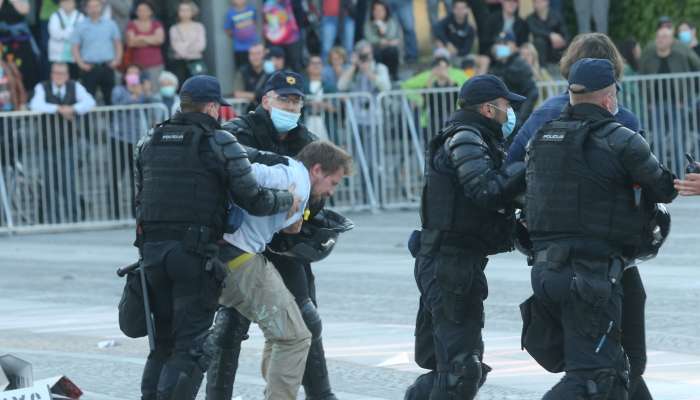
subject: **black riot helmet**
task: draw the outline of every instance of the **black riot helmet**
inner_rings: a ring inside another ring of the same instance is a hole
[[[311,219],[303,223],[301,230],[299,234],[291,235],[276,235],[268,247],[271,252],[295,258],[305,262],[315,262],[320,261],[327,257],[335,246],[339,234],[350,230],[354,228],[354,223],[349,219],[336,212],[326,209],[322,209]]]
[[[671,224],[671,216],[664,204],[656,204],[651,218],[643,233],[643,242],[635,258],[640,262],[646,261],[655,258],[670,232]]]

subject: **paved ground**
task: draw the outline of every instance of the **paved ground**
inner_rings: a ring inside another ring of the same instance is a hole
[[[34,363],[34,375],[39,378],[65,373],[86,391],[85,399],[138,399],[138,384],[147,349],[146,340],[130,340],[120,334],[116,321],[116,305],[120,297],[122,281],[113,274],[116,267],[133,261],[135,254],[129,229],[107,231],[0,237],[0,353],[12,352]],[[404,390],[421,371],[412,361],[413,324],[417,301],[412,262],[405,249],[405,239],[417,222],[416,212],[411,211],[353,215],[358,228],[343,237],[333,255],[315,267],[331,379],[340,399],[402,399]],[[660,257],[644,266],[642,271],[648,295],[648,331],[649,363],[646,375],[652,392],[659,399],[687,400],[700,398],[700,273],[697,267],[700,236],[700,201],[684,199],[672,207],[674,221],[671,239]],[[495,368],[478,399],[537,399],[559,378],[542,370],[519,347],[520,320],[517,305],[529,295],[529,270],[518,253],[494,257],[487,268],[491,292],[486,304],[486,362]],[[256,330],[244,347],[236,394],[246,400],[261,399],[263,383],[259,376],[259,364],[262,342],[260,333]],[[115,346],[99,348],[99,342],[114,340]]]

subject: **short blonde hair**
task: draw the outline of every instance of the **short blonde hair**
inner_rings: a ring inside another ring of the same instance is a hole
[[[334,46],[329,50],[328,57],[328,62],[330,65],[331,59],[331,55],[334,54],[340,55],[344,60],[346,63],[348,59],[346,50],[343,47],[339,46]]]

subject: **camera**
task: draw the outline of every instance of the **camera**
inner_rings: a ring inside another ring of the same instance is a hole
[[[360,62],[364,62],[362,63],[369,61],[369,54],[365,53],[361,53],[358,58]]]

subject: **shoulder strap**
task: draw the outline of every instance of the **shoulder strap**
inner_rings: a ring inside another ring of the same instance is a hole
[[[61,28],[61,29],[65,29],[66,27],[63,17],[62,18],[61,13],[59,9],[56,13],[57,17],[58,17]]]
[[[599,130],[601,137],[606,137],[610,135],[615,131],[620,128],[624,127],[622,124],[616,121],[608,121],[610,122],[604,123],[606,124],[599,128]]]

